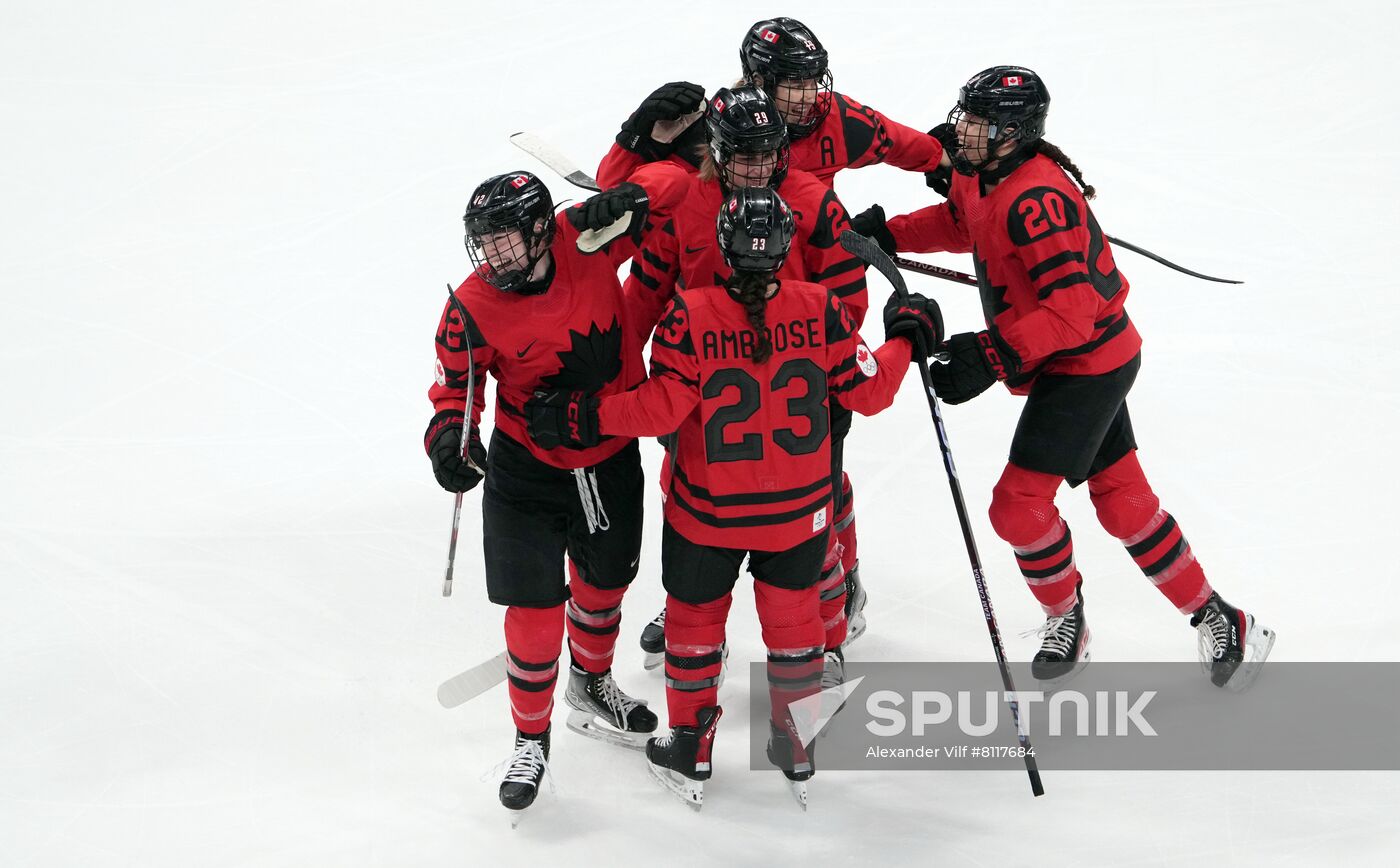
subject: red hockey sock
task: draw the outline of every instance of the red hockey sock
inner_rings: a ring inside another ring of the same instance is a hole
[[[620,623],[620,604],[626,588],[604,590],[589,584],[576,568],[573,562],[569,561],[571,599],[566,604],[568,636],[572,662],[581,669],[595,674],[607,671],[611,666]]]
[[[845,611],[847,593],[843,563],[843,546],[838,542],[834,542],[823,563],[821,575],[817,587],[819,595],[819,615],[825,636],[825,649],[837,649],[846,639],[848,626]]]
[[[856,527],[853,505],[853,491],[848,475],[843,472],[842,477],[841,509],[835,519],[834,526],[837,540],[843,548],[841,561],[846,574],[853,570],[858,557]]]
[[[823,631],[819,610],[818,592],[816,586],[798,590],[781,588],[757,580],[754,585],[756,607],[767,652],[767,672],[772,720],[781,727],[788,728],[789,704],[819,692],[823,666]]]
[[[1087,484],[1102,527],[1121,541],[1134,561],[1149,579],[1181,613],[1190,614],[1204,604],[1211,594],[1211,587],[1174,518],[1162,509],[1142,470],[1135,452],[1131,452],[1117,462],[1089,479]]]
[[[564,632],[563,605],[543,609],[514,606],[507,607],[504,626],[508,660],[507,665],[509,702],[516,727],[523,732],[537,734],[548,728],[558,670],[558,660]]]
[[[697,711],[717,704],[718,684],[722,666],[722,647],[725,637],[725,624],[732,599],[730,593],[716,600],[698,604],[683,602],[668,594],[665,628],[666,653],[665,658],[666,693],[670,726],[697,726]]]
[[[1076,589],[1080,578],[1074,559],[1071,535],[1052,499],[1064,477],[1028,470],[1009,463],[994,489],[989,516],[994,529],[1001,538],[1012,545],[1018,564],[1030,589],[1048,616],[1060,615],[1072,609],[1077,599]]]

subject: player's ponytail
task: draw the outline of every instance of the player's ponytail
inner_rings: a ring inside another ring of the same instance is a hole
[[[1073,177],[1076,182],[1081,188],[1086,199],[1094,199],[1096,194],[1096,188],[1086,183],[1079,168],[1075,164],[1060,148],[1042,139],[1039,143],[1039,152],[1050,158],[1066,172]]]
[[[775,280],[771,274],[760,272],[737,271],[727,280],[725,285],[732,295],[745,309],[756,339],[752,357],[754,363],[761,364],[771,357],[773,350],[771,336],[766,325],[766,307],[769,285]]]

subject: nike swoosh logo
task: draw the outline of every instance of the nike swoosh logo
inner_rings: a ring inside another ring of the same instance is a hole
[[[538,339],[534,339],[522,349],[516,352],[517,359],[522,359],[529,350]]]
[[[688,254],[695,254],[703,251],[707,249],[707,245],[703,245],[699,247],[693,248],[687,246],[684,251]]]

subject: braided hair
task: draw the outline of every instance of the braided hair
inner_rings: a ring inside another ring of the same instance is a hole
[[[1038,142],[1038,152],[1050,158],[1074,179],[1081,188],[1086,199],[1094,199],[1096,195],[1095,187],[1086,183],[1079,168],[1060,148],[1043,139]]]
[[[766,305],[769,294],[768,289],[774,278],[771,273],[735,270],[725,283],[725,287],[738,302],[744,307],[750,324],[754,330],[756,341],[752,355],[753,363],[761,364],[771,357],[773,350],[771,335],[766,325]]]

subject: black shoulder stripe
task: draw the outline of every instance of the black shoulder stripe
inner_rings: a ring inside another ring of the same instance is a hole
[[[1089,275],[1085,272],[1075,272],[1060,278],[1048,284],[1039,290],[1038,297],[1041,301],[1047,298],[1057,290],[1081,284],[1088,285],[1090,281]]]
[[[853,281],[831,288],[831,292],[837,296],[843,298],[857,293],[867,288],[866,277],[863,275]]]
[[[1078,251],[1068,250],[1051,256],[1037,264],[1028,270],[1028,277],[1033,281],[1053,270],[1069,262],[1085,263],[1085,256]]]
[[[655,291],[659,289],[660,285],[659,281],[647,273],[638,261],[634,259],[631,264],[630,269],[630,274],[649,289]]]
[[[655,269],[663,274],[669,272],[671,265],[643,246],[640,251],[642,258]]]
[[[852,257],[841,261],[817,273],[809,278],[812,282],[821,282],[844,273],[864,266],[863,261],[856,257]]]

